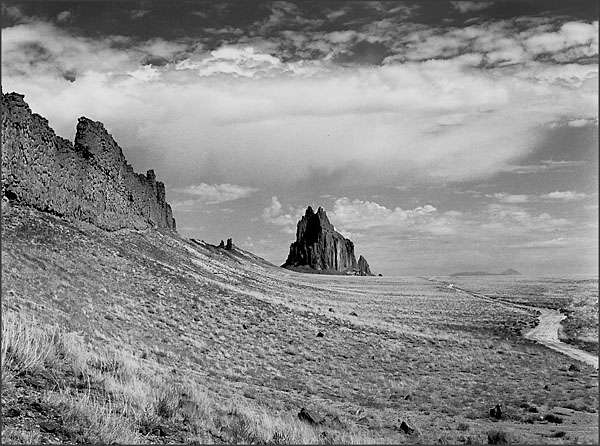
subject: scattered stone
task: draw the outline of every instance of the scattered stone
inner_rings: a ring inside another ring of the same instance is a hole
[[[61,428],[59,424],[53,421],[44,421],[40,423],[40,429],[45,432],[50,433],[56,433],[61,430],[59,429]]]
[[[494,408],[490,408],[489,413],[490,417],[497,419],[501,419],[502,417],[502,406],[499,404],[497,404]]]
[[[333,308],[329,308],[328,311],[330,312],[334,312],[334,309]]]
[[[548,384],[544,385],[543,389],[547,391],[549,391],[550,390],[548,385],[546,385]]]
[[[550,422],[550,423],[561,424],[563,423],[563,418],[560,417],[554,414],[550,413],[551,414],[547,414],[544,416],[544,420]]]
[[[355,312],[353,311],[349,313],[351,316],[357,316],[359,315]]]
[[[302,408],[298,414],[298,418],[302,421],[303,421],[309,424],[315,425],[320,423],[321,421],[321,417],[320,417],[314,412],[310,411],[305,408]]]
[[[21,410],[17,408],[13,407],[12,407],[10,408],[9,408],[5,411],[4,416],[9,417],[7,418],[17,417],[21,414]]]
[[[248,329],[248,328],[247,324],[243,323],[245,324],[242,324],[243,329]]]
[[[319,331],[316,336],[319,338],[320,338],[324,337],[324,333],[320,331]]]
[[[402,421],[400,425],[400,430],[405,433],[405,434],[410,435],[414,433],[415,429],[409,425],[404,421]]]
[[[580,372],[581,370],[581,369],[578,365],[574,364],[571,364],[568,369],[568,371],[573,372]]]

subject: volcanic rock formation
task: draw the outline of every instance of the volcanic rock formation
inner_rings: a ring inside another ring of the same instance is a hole
[[[347,239],[334,229],[323,208],[319,207],[316,214],[310,205],[297,225],[296,241],[291,244],[288,258],[282,266],[289,269],[298,269],[309,272],[318,272],[334,274],[362,274],[354,254],[354,245],[352,241]],[[367,268],[363,270],[370,272],[367,262],[361,256]]]
[[[368,263],[366,259],[361,255],[359,258],[358,262],[358,267],[359,275],[364,276],[371,276],[373,275],[371,271]]]
[[[90,222],[103,229],[114,230],[125,228],[141,229],[152,227],[176,229],[170,205],[165,201],[165,188],[162,182],[156,181],[154,170],[149,170],[146,175],[135,173],[124,157],[122,150],[100,122],[95,122],[84,117],[79,118],[74,144],[56,135],[45,118],[33,113],[20,93],[2,94],[2,188],[3,196],[58,215]]]

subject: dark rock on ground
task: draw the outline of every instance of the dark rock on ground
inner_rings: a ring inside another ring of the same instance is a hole
[[[319,331],[316,336],[319,338],[325,337],[324,336],[324,334],[320,331]]]
[[[298,418],[302,421],[306,422],[309,424],[314,424],[312,425],[318,424],[321,422],[321,418],[316,412],[310,411],[305,408],[302,408],[298,414]]]
[[[353,311],[349,313],[351,316],[357,316],[359,315],[355,312]]]
[[[494,408],[490,408],[489,413],[490,417],[497,419],[501,419],[502,417],[502,406],[499,404],[497,404]]]
[[[544,416],[544,420],[550,422],[550,423],[561,424],[563,423],[563,418],[560,417],[554,414],[551,413]]]
[[[412,426],[408,425],[405,421],[402,421],[400,425],[400,430],[406,434],[408,434],[409,435],[414,433],[415,431],[415,430]]]
[[[581,371],[581,369],[578,365],[574,364],[571,364],[568,369],[568,371],[572,371],[579,372]]]
[[[7,198],[65,217],[89,222],[103,229],[116,230],[125,228],[142,229],[153,227],[176,229],[170,205],[165,201],[165,188],[162,182],[156,181],[154,170],[149,170],[146,175],[135,173],[124,157],[122,150],[100,122],[96,122],[84,117],[79,118],[74,144],[56,135],[45,118],[33,113],[24,100],[24,96],[16,93],[2,94],[2,192]]]

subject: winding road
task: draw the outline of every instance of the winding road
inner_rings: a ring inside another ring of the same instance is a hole
[[[558,333],[560,326],[560,322],[567,317],[559,311],[542,308],[535,308],[541,313],[538,319],[539,322],[537,326],[525,334],[525,338],[533,340],[547,347],[562,353],[572,358],[590,365],[598,369],[598,357],[587,352],[576,348],[559,340]]]
[[[599,360],[597,356],[560,341],[558,336],[561,322],[567,317],[559,311],[545,308],[516,304],[502,299],[494,298],[467,290],[450,283],[433,279],[428,280],[442,284],[451,289],[468,294],[473,297],[499,303],[515,308],[538,311],[540,314],[538,317],[538,325],[525,334],[525,338],[532,340],[581,362],[588,364],[598,369]]]

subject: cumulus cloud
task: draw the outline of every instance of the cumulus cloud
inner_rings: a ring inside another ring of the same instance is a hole
[[[247,197],[258,189],[232,184],[211,184],[201,183],[196,185],[191,185],[184,188],[177,188],[173,191],[194,196],[194,201],[209,204],[216,204],[236,200]],[[185,203],[190,204],[188,199]]]
[[[553,200],[566,201],[575,201],[583,199],[587,196],[585,193],[578,193],[574,191],[555,191],[547,194],[542,195],[542,198]]]
[[[298,208],[288,207],[287,211],[285,211],[277,196],[273,196],[271,200],[271,204],[263,209],[262,218],[266,223],[275,225],[282,226],[282,232],[289,234],[295,233],[295,229],[297,222],[301,217],[304,211],[302,208]]]
[[[460,13],[464,13],[483,10],[491,6],[494,2],[478,1],[453,1],[449,3],[451,3],[453,7],[459,11]]]
[[[524,194],[514,194],[500,193],[496,193],[492,195],[503,203],[525,203],[529,201],[530,197]]]
[[[57,14],[57,21],[60,22],[65,22],[69,20],[71,18],[72,14],[70,11],[66,10]]]
[[[485,177],[506,168],[541,142],[540,125],[568,117],[583,119],[597,115],[597,65],[531,63],[518,67],[480,68],[481,54],[464,54],[444,60],[389,62],[382,66],[338,66],[330,60],[288,61],[248,44],[228,44],[211,51],[177,42],[158,41],[133,42],[121,37],[87,38],[73,36],[51,24],[35,21],[2,29],[3,88],[25,93],[34,111],[46,115],[59,134],[71,138],[76,117],[85,114],[105,123],[122,146],[140,148],[147,157],[161,160],[164,175],[183,184],[216,171],[223,173],[219,181],[257,184],[270,181],[297,181],[305,178],[317,168],[325,175],[353,164],[378,176],[365,175],[365,183],[413,175],[433,181],[450,181]],[[471,34],[481,37],[482,29],[465,30],[459,40]],[[147,56],[164,57],[162,64],[147,64]],[[341,42],[350,39],[350,34],[335,34],[332,39]],[[276,7],[288,15],[290,5],[282,4]],[[574,32],[567,27],[567,35],[575,42]]]

